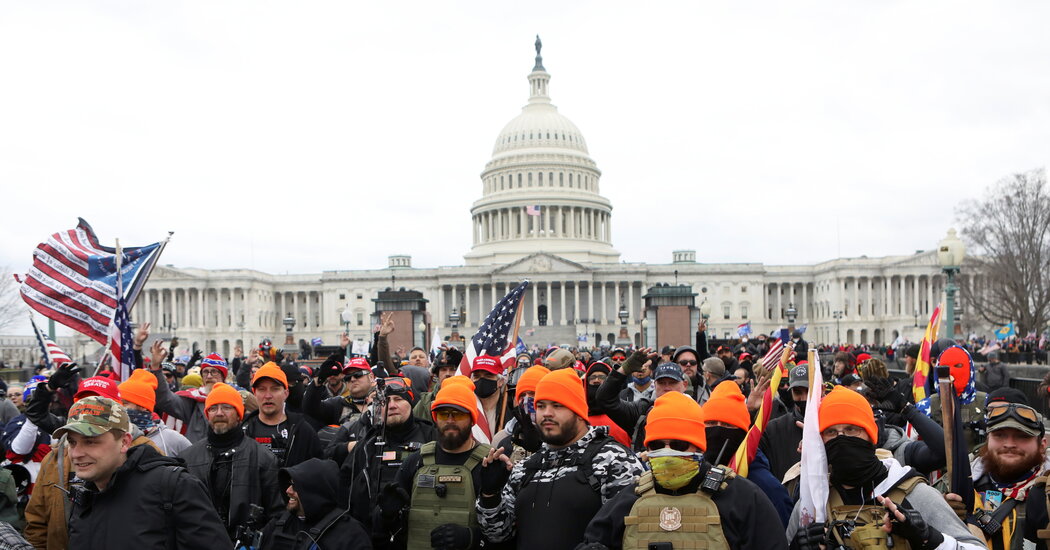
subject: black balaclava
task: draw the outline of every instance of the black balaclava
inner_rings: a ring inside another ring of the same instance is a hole
[[[707,444],[704,459],[714,465],[727,465],[746,436],[747,432],[744,430],[736,427],[716,426],[708,426],[705,430]],[[724,453],[722,450],[724,446]]]
[[[886,468],[876,456],[874,444],[858,437],[840,435],[828,441],[825,445],[830,472],[830,480],[832,484],[840,487],[846,485],[871,489],[888,474]]]

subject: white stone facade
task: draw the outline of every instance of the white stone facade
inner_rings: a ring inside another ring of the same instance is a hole
[[[472,205],[473,245],[461,267],[412,268],[410,256],[392,256],[387,269],[339,270],[307,275],[275,275],[247,270],[209,270],[157,267],[133,312],[133,322],[151,321],[155,335],[177,334],[183,342],[227,354],[242,340],[254,345],[265,336],[283,343],[282,319],[289,314],[296,319],[295,339],[320,337],[330,345],[346,327],[354,339],[370,338],[376,294],[392,284],[424,293],[431,323],[447,338],[452,329],[448,316],[454,310],[466,313],[459,332],[470,335],[495,302],[525,277],[533,282],[525,300],[522,329],[528,344],[575,343],[576,336],[588,334],[587,345],[613,340],[620,327],[619,310],[626,308],[628,332],[635,342],[642,342],[643,295],[655,284],[689,284],[697,295],[697,307],[705,300],[711,304],[710,330],[718,337],[735,336],[737,326],[750,320],[756,334],[787,325],[789,304],[797,309],[796,325],[808,325],[808,341],[889,344],[899,336],[917,341],[932,308],[944,299],[944,280],[933,251],[879,258],[842,258],[813,265],[713,264],[695,263],[696,251],[674,250],[671,264],[622,263],[611,241],[611,203],[599,194],[600,171],[588,152],[582,132],[550,103],[548,75],[539,56],[529,77],[530,99],[520,114],[500,131],[492,156],[481,175],[483,196]],[[412,326],[416,342],[424,342],[422,331]],[[963,319],[959,332],[976,329]],[[539,216],[528,214],[525,208],[539,206]],[[349,311],[349,326],[343,325],[343,310]]]

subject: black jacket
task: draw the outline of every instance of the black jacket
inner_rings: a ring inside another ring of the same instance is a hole
[[[264,507],[264,517],[268,519],[279,513],[284,507],[277,484],[277,464],[273,454],[249,437],[245,436],[232,448],[232,467],[233,477],[230,482],[228,530],[230,534],[234,533],[237,526],[242,524],[248,519],[251,503]],[[181,452],[178,457],[185,461],[188,470],[208,487],[210,483],[212,467],[216,459],[206,437]]]
[[[308,550],[314,545],[325,550],[368,550],[372,549],[369,536],[361,524],[344,509],[337,505],[336,487],[339,479],[339,468],[333,461],[314,458],[294,466],[281,469],[278,476],[283,496],[289,485],[294,484],[305,515],[301,518],[286,510],[269,522],[263,530],[261,548],[272,550]]]
[[[181,460],[162,456],[147,444],[129,448],[125,463],[119,467],[104,491],[97,491],[92,483],[86,484],[84,497],[73,501],[69,523],[69,546],[71,550],[126,548],[232,548],[232,544],[210,501],[204,484],[180,466]]]
[[[599,388],[596,397],[595,409],[607,415],[617,425],[629,434],[633,434],[639,418],[647,414],[652,405],[652,401],[644,398],[634,401],[626,401],[620,398],[620,390],[624,387],[626,380],[626,375],[613,369]]]
[[[339,500],[341,506],[348,506],[355,517],[367,525],[371,525],[371,512],[372,500],[385,485],[395,481],[396,473],[404,458],[420,448],[424,443],[436,440],[437,432],[432,422],[416,418],[410,414],[408,420],[403,424],[396,427],[388,427],[385,432],[386,441],[383,448],[384,454],[390,453],[380,464],[376,465],[378,451],[376,443],[380,433],[380,427],[372,427],[365,438],[355,446],[340,468]],[[374,478],[377,467],[380,473],[380,481],[377,485]]]
[[[321,458],[323,450],[315,429],[302,415],[291,411],[286,411],[287,418],[282,424],[282,428],[287,429],[288,433],[286,438],[287,443],[281,443],[273,442],[274,445],[284,444],[288,446],[286,456],[282,464],[278,461],[277,468],[293,466],[311,458]],[[259,436],[258,431],[261,426],[258,411],[254,411],[246,416],[242,426],[245,433],[250,439]]]
[[[791,412],[770,420],[760,440],[759,448],[769,460],[770,470],[774,477],[782,481],[786,472],[801,459],[801,455],[798,451],[798,446],[802,438],[802,429],[795,424],[796,420],[802,422],[802,415],[793,407]]]
[[[729,548],[745,550],[786,549],[788,545],[778,522],[770,523],[771,519],[777,517],[777,513],[770,501],[760,489],[747,479],[736,477],[726,483],[726,487],[712,496],[720,517],[720,523]],[[635,492],[636,483],[632,483],[603,505],[588,525],[584,536],[586,542],[599,542],[611,550],[621,550],[625,528],[624,520],[639,497]],[[695,490],[711,465],[705,462],[691,484],[680,490],[681,493]],[[767,536],[755,536],[761,533]]]

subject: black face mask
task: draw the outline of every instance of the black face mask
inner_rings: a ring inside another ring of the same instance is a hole
[[[497,389],[497,380],[493,380],[485,378],[480,378],[474,382],[475,386],[474,392],[478,398],[485,398],[489,397],[495,393]]]
[[[795,401],[794,404],[797,410],[799,415],[804,418],[805,414],[806,408],[808,401]]]
[[[833,485],[840,486],[847,485],[857,487],[863,487],[874,486],[880,477],[885,477],[887,472],[885,467],[875,454],[875,448],[872,443],[856,437],[840,435],[825,443],[825,447],[830,471],[830,480]]]
[[[713,464],[720,465],[727,465],[746,436],[747,431],[734,427],[733,428],[722,426],[712,426],[705,429],[707,444],[707,449],[704,456],[705,460]]]
[[[587,402],[589,406],[593,406],[596,400],[597,393],[601,385],[588,384],[586,387],[586,396]]]
[[[782,402],[786,405],[790,405],[793,401],[792,393],[790,388],[782,388],[777,390],[780,398]]]

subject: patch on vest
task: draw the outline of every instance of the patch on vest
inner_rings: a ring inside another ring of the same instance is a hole
[[[681,519],[682,519],[681,513],[677,507],[666,507],[661,510],[659,526],[666,531],[675,531],[682,527]]]
[[[463,476],[459,475],[443,475],[438,477],[438,482],[445,483],[449,482],[454,483],[459,483],[463,481]]]
[[[417,482],[417,486],[421,488],[433,488],[435,485],[435,476],[433,475],[422,474],[418,476]]]

